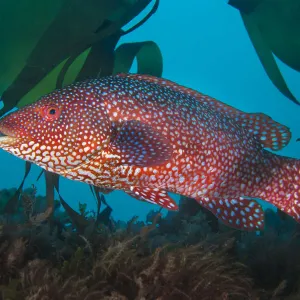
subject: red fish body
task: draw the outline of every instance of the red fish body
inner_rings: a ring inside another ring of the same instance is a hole
[[[166,80],[144,75],[119,74],[120,75],[82,82],[55,91],[43,97],[38,102],[12,113],[0,120],[0,147],[9,152],[23,159],[31,161],[44,168],[73,180],[81,181],[108,189],[119,189],[138,199],[157,204],[168,209],[177,209],[176,203],[168,196],[167,192],[172,192],[193,198],[212,212],[225,223],[233,227],[250,230],[257,230],[263,228],[263,212],[259,204],[252,198],[263,199],[273,204],[299,221],[300,217],[299,199],[300,195],[300,160],[275,155],[263,148],[278,150],[285,146],[290,140],[290,131],[264,114],[247,114],[214,99]]]

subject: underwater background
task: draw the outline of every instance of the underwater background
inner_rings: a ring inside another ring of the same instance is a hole
[[[36,252],[35,246],[25,251],[25,241],[28,237],[27,233],[17,240],[18,246],[9,244],[14,238],[9,238],[6,244],[1,240],[0,255],[4,250],[0,264],[8,273],[0,275],[2,299],[26,299],[47,299],[239,299],[300,299],[300,249],[299,226],[289,217],[274,213],[267,209],[277,210],[263,201],[267,223],[265,232],[259,235],[232,230],[215,224],[214,217],[198,209],[188,207],[180,217],[171,218],[164,209],[157,218],[159,207],[133,199],[122,192],[117,191],[103,196],[112,211],[107,218],[112,218],[114,226],[105,220],[104,235],[91,240],[82,232],[78,232],[82,237],[80,243],[75,238],[71,242],[74,251],[70,250],[63,254],[65,263],[57,282],[47,262],[25,265],[26,259],[49,259],[47,246],[63,248],[56,239],[45,234],[44,239],[39,245],[44,245]],[[224,0],[200,0],[178,1],[163,0],[154,14],[138,28],[121,38],[118,44],[134,42],[153,41],[159,46],[163,59],[163,77],[208,95],[246,112],[263,112],[276,121],[289,127],[292,133],[292,138],[288,146],[276,153],[300,159],[300,128],[299,124],[300,106],[286,97],[281,91],[276,88],[266,73],[248,34],[238,9]],[[97,202],[88,185],[60,178],[60,194],[73,209],[82,214],[97,210]],[[1,171],[0,176],[0,195],[7,200],[11,195],[5,194],[4,189],[18,188],[24,176],[24,161],[0,150]],[[300,100],[300,73],[274,56],[282,74],[295,98]],[[45,181],[37,178],[42,170],[33,165],[24,185],[24,190],[35,186],[37,195],[44,196],[46,191]],[[37,286],[31,289],[31,283],[38,280],[41,270],[49,270],[48,277],[41,278],[40,286],[54,282],[51,288],[57,292],[42,298],[46,291]],[[90,255],[100,243],[106,249],[113,249],[107,257],[104,250],[98,266]],[[159,256],[164,246],[174,243],[188,248],[187,252],[180,248],[163,258]],[[130,28],[149,13],[153,6],[153,2],[122,29]],[[18,265],[23,275],[21,284],[18,277],[4,261],[5,255],[11,259],[14,268]],[[123,283],[118,274],[126,271],[135,275],[133,287],[127,282]],[[105,276],[97,269],[93,269],[93,275],[87,275],[88,271],[84,265],[104,268],[107,272]],[[203,270],[210,280],[198,290],[196,281],[200,283]],[[166,281],[160,286],[155,280],[155,273]],[[114,232],[125,228],[125,234],[115,237]],[[134,74],[137,70],[136,59],[130,69]],[[73,295],[74,284],[82,289]],[[9,255],[9,249],[15,249],[20,252]],[[165,276],[168,267],[172,269],[170,277]],[[25,278],[31,269],[34,274],[31,278]],[[151,241],[151,251],[144,245]],[[107,282],[102,286],[94,287],[101,281]],[[10,273],[14,281],[9,280],[4,284]],[[300,9],[300,1],[289,1],[297,4]],[[264,0],[273,4],[280,1]],[[121,265],[128,258],[128,265]],[[178,202],[180,196],[173,196]],[[140,234],[137,241],[134,234]],[[167,269],[159,269],[159,264]],[[145,283],[140,279],[146,277]]]
[[[150,40],[154,41],[159,45],[163,58],[163,77],[199,91],[246,112],[262,112],[270,116],[276,121],[289,127],[292,132],[292,139],[288,146],[278,153],[300,159],[300,143],[296,143],[296,139],[300,137],[299,114],[299,107],[290,101],[276,89],[266,74],[252,45],[238,10],[222,0],[201,1],[191,0],[183,5],[181,1],[171,1],[165,0],[160,3],[158,11],[143,25],[128,35],[121,38],[120,43]],[[121,192],[115,192],[106,196],[113,210],[112,214],[116,219],[129,220],[133,213],[143,219],[149,211],[153,208],[151,204],[140,202],[133,199]],[[78,206],[78,202],[85,202],[91,210],[97,205],[86,184],[61,179],[61,194],[75,210]],[[0,157],[4,171],[0,181],[0,188],[15,187],[19,185],[23,177],[24,162],[1,150]],[[290,88],[296,96],[300,97],[299,82],[300,74],[277,59],[278,64]],[[45,188],[43,182],[36,183],[36,179],[39,173],[39,169],[33,165],[34,172],[31,172],[25,185],[35,184],[42,195]],[[136,18],[141,18],[151,10],[151,5]],[[131,72],[136,72],[136,65],[132,66]],[[130,22],[126,27],[132,27]],[[133,19],[132,23],[138,21]]]

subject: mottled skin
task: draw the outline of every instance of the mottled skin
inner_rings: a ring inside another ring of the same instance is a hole
[[[299,160],[279,156],[267,151],[264,147],[278,150],[285,146],[290,139],[290,132],[286,127],[277,123],[264,114],[246,114],[209,97],[166,80],[144,75],[119,74],[121,75],[82,82],[48,94],[34,104],[12,113],[0,120],[0,130],[5,136],[0,139],[0,147],[17,156],[70,179],[77,180],[105,188],[122,190],[139,199],[158,204],[169,209],[178,209],[176,204],[166,193],[173,192],[193,198],[229,225],[241,229],[255,230],[263,228],[263,213],[261,207],[252,198],[259,198],[270,202],[299,221],[299,189],[300,165]]]

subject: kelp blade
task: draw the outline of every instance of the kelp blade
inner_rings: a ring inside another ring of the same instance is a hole
[[[34,0],[12,0],[8,1],[0,1],[0,17],[2,26],[0,26],[1,45],[0,50],[0,95],[10,86],[25,65],[28,57],[48,27],[55,18],[58,12],[61,8],[64,2],[61,0],[42,1]]]
[[[103,0],[99,1],[87,0],[65,0],[61,8],[57,13],[54,19],[45,31],[43,35],[39,40],[27,59],[26,64],[13,83],[3,94],[4,108],[3,113],[14,107],[21,98],[31,90],[50,72],[58,65],[75,52],[79,54],[86,50],[90,45],[96,31],[104,22],[117,8],[120,4],[120,0]]]
[[[27,177],[30,172],[31,168],[31,164],[30,162],[26,162],[25,165],[25,171],[24,176],[20,185],[15,193],[8,201],[5,205],[4,208],[4,213],[8,214],[12,214],[16,213],[20,196],[23,189],[24,184]]]
[[[57,77],[60,73],[64,64],[70,57],[74,60],[94,44],[111,36],[120,33],[121,28],[144,9],[152,0],[143,0],[135,2],[119,0],[103,0],[99,1],[89,0],[65,0],[61,8],[52,22],[39,40],[27,59],[27,63],[15,79],[3,93],[4,109],[0,110],[2,115],[12,108],[44,78],[57,67],[59,68],[39,87],[35,91],[32,95],[27,95],[26,100],[22,100],[19,106],[20,107],[35,101],[42,95],[52,91],[57,82]],[[92,74],[88,74],[84,73],[88,78],[96,75],[104,68],[102,67]],[[20,49],[22,49],[22,45],[18,45]],[[78,73],[72,76],[74,77],[78,76]],[[75,68],[77,73],[79,68]],[[80,64],[83,65],[81,60]]]
[[[242,12],[248,14],[254,11],[257,6],[264,0],[229,0],[228,4],[229,4],[234,7],[238,9]]]
[[[257,0],[253,1],[237,0],[230,0],[229,4],[239,9],[247,31],[259,58],[267,74],[272,82],[280,91],[283,94],[295,103],[300,104],[289,88],[277,64],[273,54],[290,67],[300,72],[300,20],[298,12],[300,8],[300,2],[296,0],[274,1],[276,0]]]
[[[161,52],[157,44],[151,41],[144,42],[130,43],[125,43],[121,45],[116,49],[115,53],[114,74],[121,73],[126,73],[130,70],[135,58],[137,61],[137,73],[142,74],[146,74],[153,75],[159,77],[162,75],[163,69],[163,61],[162,57]]]

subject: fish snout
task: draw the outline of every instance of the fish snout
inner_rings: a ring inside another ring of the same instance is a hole
[[[0,138],[3,137],[17,137],[17,131],[16,126],[12,125],[14,124],[10,122],[8,122],[4,119],[0,121]]]

